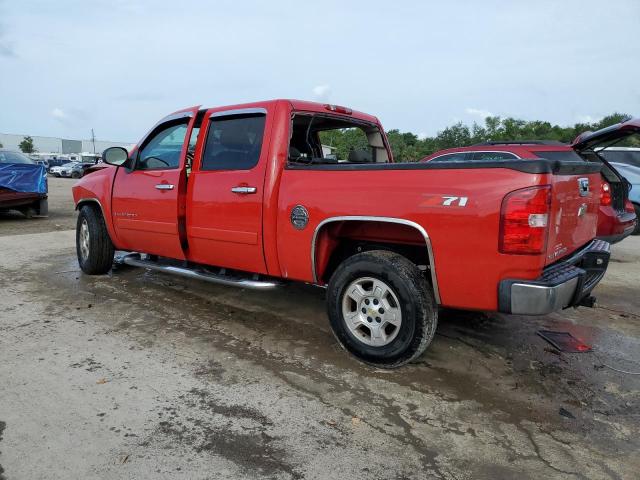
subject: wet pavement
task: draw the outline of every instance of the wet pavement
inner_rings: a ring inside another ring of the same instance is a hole
[[[572,310],[537,318],[451,311],[443,311],[435,341],[417,363],[388,372],[359,364],[336,344],[328,326],[322,289],[293,283],[273,292],[255,292],[182,279],[129,267],[118,267],[109,275],[91,278],[80,273],[75,259],[73,230],[19,235],[3,233],[4,224],[0,223],[0,479],[133,478],[368,478],[377,479],[432,478],[460,479],[537,478],[637,478],[640,423],[640,237],[631,238],[614,248],[609,273],[597,290],[598,308]],[[568,331],[594,348],[590,353],[561,354],[535,333],[541,329]]]

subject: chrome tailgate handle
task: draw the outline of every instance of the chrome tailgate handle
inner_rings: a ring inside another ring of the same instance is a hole
[[[235,186],[237,187],[232,187],[231,190],[233,193],[246,194],[254,194],[258,191],[256,187],[244,186]]]
[[[155,185],[155,188],[159,190],[172,190],[174,189],[174,185],[172,184],[159,184]]]

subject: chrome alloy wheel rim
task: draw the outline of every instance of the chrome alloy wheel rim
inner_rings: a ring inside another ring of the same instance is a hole
[[[89,250],[90,240],[88,224],[86,219],[83,219],[81,224],[80,231],[80,237],[79,239],[81,256],[83,260],[87,260],[89,255]]]
[[[391,287],[381,280],[370,277],[361,277],[350,283],[343,293],[342,304],[343,320],[353,336],[361,342],[369,346],[380,347],[388,345],[395,339],[400,329],[402,321],[402,314],[398,297]]]

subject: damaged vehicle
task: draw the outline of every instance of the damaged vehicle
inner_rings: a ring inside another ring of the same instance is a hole
[[[517,159],[537,159],[587,161],[602,165],[597,237],[610,243],[617,243],[636,231],[638,223],[637,209],[629,198],[629,185],[617,169],[609,161],[609,149],[607,145],[615,144],[640,131],[640,119],[635,119],[594,132],[587,132],[580,135],[569,145],[554,141],[527,140],[507,141],[491,141],[466,147],[452,148],[438,151],[426,157],[420,161],[433,163],[444,162],[474,162],[486,160],[502,161]]]
[[[46,216],[48,212],[48,191],[46,171],[45,167],[37,163],[21,153],[7,150],[0,150],[0,212],[12,210],[16,210],[22,213],[28,218],[35,216]]]
[[[420,356],[434,338],[440,307],[503,312],[508,314],[541,315],[572,306],[593,305],[592,291],[604,275],[609,261],[609,243],[595,239],[602,179],[601,164],[579,159],[492,159],[474,162],[395,163],[384,130],[376,117],[341,106],[293,100],[277,100],[223,107],[182,109],[160,120],[131,152],[119,147],[106,149],[102,159],[111,165],[82,178],[72,189],[77,210],[76,247],[79,265],[87,275],[106,274],[113,266],[115,249],[130,252],[118,258],[125,264],[247,289],[270,289],[289,281],[305,282],[326,288],[329,321],[336,338],[343,347],[364,362],[387,368],[400,366]],[[340,155],[325,148],[335,130],[348,130],[363,147]]]
[[[635,211],[637,217],[640,219],[640,166],[636,166],[625,163],[609,162],[625,179],[629,184],[630,188],[629,193],[629,199]],[[632,234],[635,235],[640,235],[640,222],[639,220]]]

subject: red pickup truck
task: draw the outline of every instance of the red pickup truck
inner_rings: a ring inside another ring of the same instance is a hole
[[[289,100],[278,100],[207,109],[195,107],[176,112],[159,121],[130,153],[119,147],[107,149],[102,158],[110,166],[83,177],[72,190],[79,213],[76,238],[79,265],[86,274],[105,274],[112,266],[115,249],[133,252],[121,257],[124,263],[246,288],[271,288],[289,279],[327,287],[328,316],[339,344],[365,362],[385,367],[396,367],[419,357],[434,337],[439,306],[540,316],[570,306],[592,303],[591,291],[604,275],[609,259],[609,244],[595,239],[601,178],[599,165],[584,162],[539,159],[454,163],[394,163],[384,130],[376,117],[339,106]],[[343,153],[332,147],[332,132],[347,130],[355,148]]]

